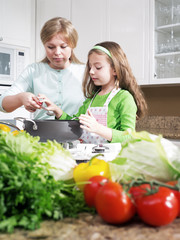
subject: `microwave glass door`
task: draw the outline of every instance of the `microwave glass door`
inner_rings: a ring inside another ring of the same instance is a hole
[[[0,55],[0,74],[5,75],[10,75],[10,54],[4,53],[1,52]]]
[[[0,84],[6,84],[4,85],[12,84],[13,80],[14,62],[14,53],[13,49],[11,49],[0,47]]]

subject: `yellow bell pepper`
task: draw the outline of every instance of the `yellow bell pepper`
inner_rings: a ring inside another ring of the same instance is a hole
[[[23,130],[19,130],[21,131],[15,130],[13,131],[12,132],[13,136],[15,136],[19,134],[19,133],[25,131]]]
[[[96,155],[90,159],[90,161],[86,163],[81,163],[74,168],[73,174],[74,180],[76,183],[79,189],[83,191],[85,183],[83,185],[83,182],[87,182],[91,177],[100,175],[108,178],[109,179],[110,179],[110,175],[109,164],[105,161],[101,159],[98,159],[97,157],[103,154],[98,154]]]
[[[6,132],[10,132],[11,130],[11,128],[4,124],[0,124],[0,129]]]

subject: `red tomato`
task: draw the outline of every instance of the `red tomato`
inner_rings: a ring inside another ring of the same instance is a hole
[[[113,182],[108,182],[103,186],[99,189],[96,195],[95,202],[96,209],[98,213],[104,221],[113,224],[118,224],[126,222],[132,218],[134,216],[135,212],[135,207],[130,198],[123,190],[122,186],[120,184]]]
[[[86,204],[90,207],[95,207],[95,197],[99,188],[101,188],[104,184],[108,182],[108,178],[98,175],[100,176],[95,176],[91,177],[88,181],[92,182],[90,183],[85,185],[84,188],[83,193],[84,191],[84,197]]]
[[[172,190],[177,198],[178,200],[179,206],[179,210],[178,217],[180,217],[180,191],[176,190]],[[170,181],[168,182],[166,183],[173,186],[176,185],[178,181]]]
[[[141,184],[143,185],[135,186],[131,187],[129,191],[129,192],[134,200],[135,202],[137,198],[142,197],[145,193],[146,195],[147,191],[146,189],[150,189],[151,188],[149,184]]]
[[[159,187],[159,191],[155,193],[150,195],[145,195],[141,197],[136,199],[136,206],[137,212],[141,219],[146,223],[153,226],[161,226],[166,225],[172,222],[177,217],[178,213],[178,203],[177,199],[174,194],[169,188],[163,187]]]

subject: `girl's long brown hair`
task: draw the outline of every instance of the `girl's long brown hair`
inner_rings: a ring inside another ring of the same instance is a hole
[[[137,82],[134,75],[133,74],[125,53],[124,52],[121,47],[117,43],[109,41],[105,41],[107,42],[102,42],[95,45],[101,46],[105,48],[110,52],[112,57],[110,57],[105,53],[102,51],[98,49],[91,49],[88,54],[88,59],[90,55],[94,52],[101,55],[106,55],[107,59],[107,60],[111,65],[112,68],[115,69],[117,77],[116,78],[116,87],[120,87],[122,89],[128,90],[132,95],[133,96],[137,106],[137,118],[141,118],[142,117],[146,114],[147,110],[147,105],[145,100],[144,95]],[[90,98],[94,95],[94,94],[100,87],[95,86],[89,74],[89,60],[88,60],[86,66],[84,78],[83,83],[83,90],[85,97]]]
[[[44,44],[48,41],[54,36],[59,33],[61,33],[66,41],[67,41],[67,43],[72,49],[70,60],[72,62],[81,64],[79,63],[81,63],[75,55],[73,51],[73,50],[76,46],[78,41],[78,34],[76,30],[70,21],[64,18],[60,17],[56,17],[47,21],[42,28],[41,31],[40,35],[42,43]],[[41,62],[49,63],[49,61],[47,57],[45,57]]]

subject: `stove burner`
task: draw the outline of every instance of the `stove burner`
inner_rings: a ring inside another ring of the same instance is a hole
[[[96,144],[89,144],[77,143],[77,144],[73,142],[73,147],[69,146],[69,150],[76,162],[86,162],[90,160],[91,158],[99,153],[103,156],[99,156],[99,158],[103,159],[106,161],[110,161],[114,159],[120,151],[121,147],[121,144],[119,143],[107,143],[95,145]]]
[[[103,145],[104,144],[99,144],[95,146],[92,148],[92,153],[103,153],[108,150],[110,149],[108,147]]]

